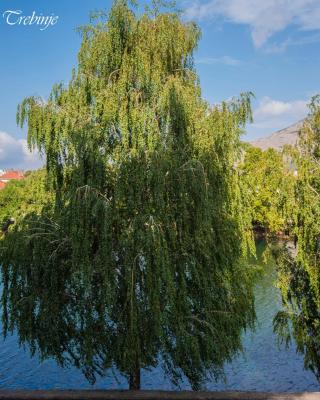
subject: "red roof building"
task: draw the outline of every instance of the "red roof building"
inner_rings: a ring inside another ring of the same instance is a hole
[[[0,181],[5,182],[12,180],[20,180],[24,178],[24,176],[22,172],[20,171],[10,170],[5,172],[1,175],[0,176]]]
[[[0,175],[0,190],[4,188],[6,185],[6,183],[12,180],[20,180],[24,178],[23,172],[19,171],[11,170],[7,171],[6,171],[1,174]]]

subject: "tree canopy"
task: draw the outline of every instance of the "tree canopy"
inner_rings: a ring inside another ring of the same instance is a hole
[[[243,203],[244,191],[236,167],[241,155],[240,136],[247,121],[251,119],[250,94],[243,94],[237,99],[212,107],[202,99],[199,80],[194,68],[193,55],[201,35],[196,24],[183,22],[175,12],[148,12],[137,16],[124,0],[116,0],[108,16],[101,15],[95,23],[82,28],[82,42],[78,58],[78,64],[68,85],[55,84],[47,101],[29,96],[18,107],[17,120],[20,125],[27,125],[29,148],[36,148],[46,157],[47,185],[54,194],[54,201],[37,213],[28,213],[2,240],[1,258],[4,288],[3,297],[5,332],[17,329],[21,342],[29,344],[33,352],[38,350],[43,358],[54,357],[63,365],[70,363],[82,369],[89,380],[94,381],[95,377],[114,365],[128,380],[131,388],[140,389],[140,369],[161,365],[176,384],[185,375],[194,389],[198,389],[208,373],[218,380],[223,374],[223,365],[241,351],[241,332],[254,322],[252,267],[246,261],[248,252],[253,246],[249,213]]]

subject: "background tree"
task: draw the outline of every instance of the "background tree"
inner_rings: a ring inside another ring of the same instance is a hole
[[[273,234],[283,231],[287,231],[293,227],[294,221],[293,211],[295,198],[294,191],[295,180],[294,171],[294,166],[292,162],[292,157],[287,154],[288,150],[280,152],[271,148],[267,150],[263,151],[259,148],[250,146],[246,146],[244,153],[243,162],[241,166],[241,174],[251,199],[249,205],[252,211],[252,222],[254,227],[265,229],[268,233]]]
[[[136,16],[124,0],[116,0],[108,17],[100,15],[97,23],[82,28],[82,42],[77,67],[68,86],[55,85],[47,102],[33,97],[26,98],[18,108],[17,118],[21,126],[28,124],[28,143],[46,156],[48,184],[55,193],[54,205],[38,214],[27,215],[5,238],[1,255],[4,288],[3,297],[5,333],[16,328],[23,343],[28,343],[44,357],[54,356],[61,364],[70,362],[83,370],[89,380],[113,365],[127,378],[131,389],[140,389],[140,370],[161,364],[176,384],[184,374],[195,390],[209,373],[217,379],[222,376],[224,363],[231,360],[241,349],[241,332],[254,322],[252,269],[245,260],[252,243],[248,214],[242,202],[243,190],[235,167],[240,157],[240,135],[247,120],[251,118],[250,95],[246,93],[236,100],[211,108],[202,98],[198,79],[193,64],[193,53],[201,34],[193,23],[183,23],[175,12],[151,12]]]
[[[45,170],[37,170],[26,175],[25,179],[21,180],[8,182],[4,189],[0,190],[0,224],[5,222],[9,218],[13,218],[16,220],[20,220],[28,213],[33,212],[40,213],[44,205],[51,201],[52,202],[54,198],[53,193],[50,193],[46,188],[46,174]]]

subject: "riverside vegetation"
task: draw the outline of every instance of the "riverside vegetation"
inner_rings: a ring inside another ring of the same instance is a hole
[[[299,260],[305,257],[304,272],[312,271],[312,282],[317,282],[319,275],[314,257],[302,255],[318,242],[317,223],[312,221],[319,203],[317,183],[317,138],[319,123],[317,102],[312,103],[310,116],[303,131],[306,144],[303,157],[291,148],[284,156],[272,150],[265,152],[242,145],[240,137],[251,116],[250,93],[213,107],[202,99],[199,80],[194,67],[193,54],[201,35],[196,24],[182,22],[177,13],[156,2],[153,8],[138,16],[125,0],[116,0],[109,14],[96,14],[93,24],[81,28],[82,40],[77,66],[68,85],[55,84],[47,102],[29,96],[18,106],[17,121],[21,126],[27,125],[29,147],[38,149],[45,157],[47,169],[31,173],[23,182],[9,184],[0,192],[1,218],[13,217],[17,221],[2,238],[0,254],[3,286],[2,302],[4,334],[16,330],[21,343],[29,345],[32,353],[38,352],[43,359],[53,357],[62,366],[73,365],[81,369],[90,382],[114,366],[127,378],[130,389],[140,389],[140,370],[160,365],[176,385],[186,376],[193,389],[198,389],[207,377],[223,378],[223,366],[242,350],[241,337],[242,331],[253,326],[255,318],[253,292],[256,270],[247,260],[254,252],[252,223],[263,226],[271,233],[281,230],[296,232],[299,245]],[[298,179],[289,167],[293,156],[298,169]],[[302,196],[308,196],[308,212]],[[293,275],[292,263],[284,263]],[[288,293],[283,289],[284,300]]]
[[[284,310],[278,313],[274,321],[275,330],[283,342],[288,343],[294,339],[297,345],[297,350],[304,355],[305,368],[310,369],[320,380],[320,256],[320,227],[319,223],[320,211],[320,96],[314,96],[310,105],[310,113],[300,133],[299,144],[299,150],[293,150],[292,154],[298,169],[298,174],[295,186],[295,209],[293,213],[295,219],[294,230],[297,240],[297,253],[294,257],[288,248],[280,249],[278,253],[279,277],[279,286],[283,295]]]

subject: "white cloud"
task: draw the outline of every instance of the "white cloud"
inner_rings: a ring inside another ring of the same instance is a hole
[[[303,118],[307,113],[307,102],[303,100],[298,100],[290,102],[286,102],[272,99],[268,97],[263,97],[260,101],[258,106],[254,112],[254,117],[255,121],[259,122],[268,120],[274,118],[295,116],[297,120]]]
[[[37,151],[30,152],[27,145],[27,141],[24,139],[17,139],[5,132],[0,132],[0,169],[7,169],[11,168],[27,170],[30,169],[35,169],[40,167],[44,164],[39,155]]]
[[[253,42],[256,48],[263,46],[275,33],[282,31],[290,25],[295,25],[301,30],[320,30],[320,0],[218,0],[210,0],[205,3],[198,1],[192,3],[187,9],[185,14],[188,19],[203,19],[223,17],[226,21],[241,24],[249,25]]]
[[[256,108],[254,110],[254,123],[248,127],[248,139],[254,139],[259,137],[263,137],[277,131],[285,128],[305,118],[308,113],[308,102],[304,100],[285,101],[273,99],[269,97],[263,97],[258,103]]]
[[[305,37],[292,39],[294,38],[288,38],[283,41],[279,43],[270,43],[272,44],[266,46],[265,51],[265,52],[270,53],[280,53],[284,51],[290,46],[302,46],[314,43],[318,43],[320,40],[320,32]]]
[[[237,66],[243,63],[239,60],[229,56],[223,56],[217,58],[209,57],[197,58],[196,61],[197,64],[213,65],[216,64],[222,64],[230,66]]]

